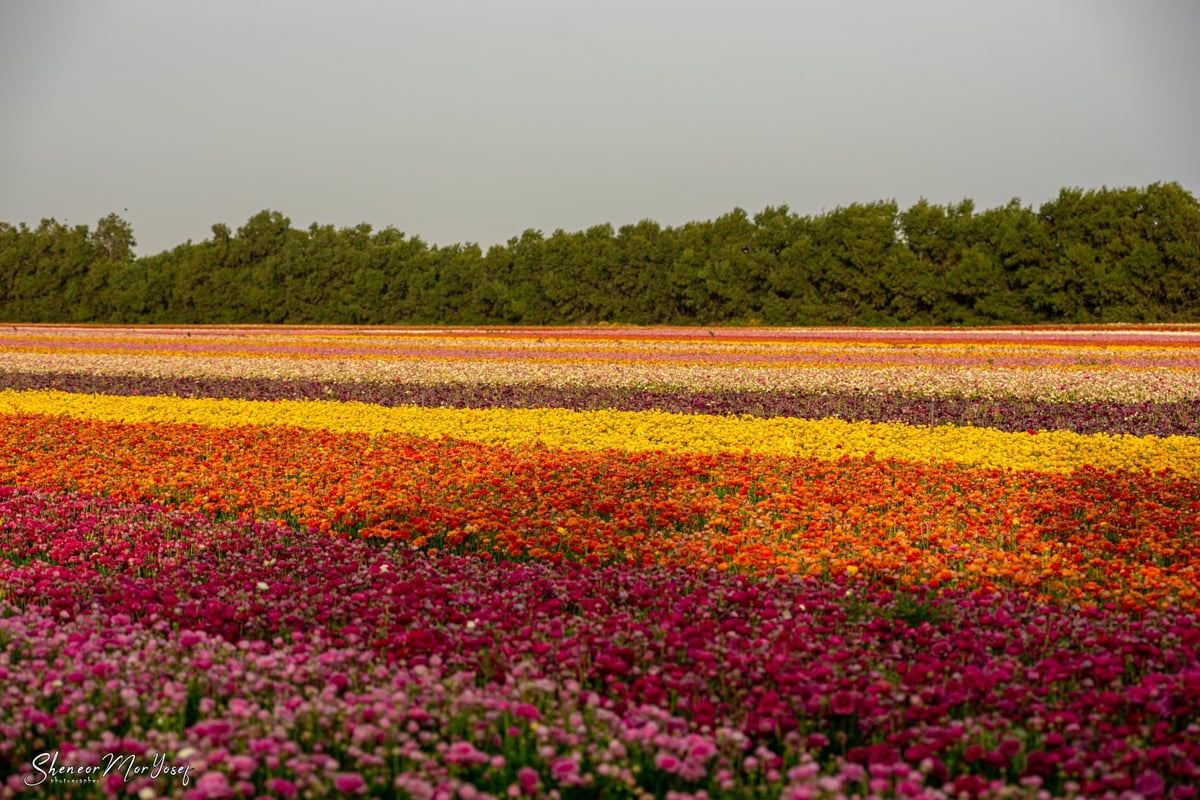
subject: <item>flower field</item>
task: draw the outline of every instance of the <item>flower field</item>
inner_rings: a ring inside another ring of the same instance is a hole
[[[142,328],[6,327],[0,340],[0,796],[734,798],[1193,798],[1200,783],[1200,329],[1180,326],[993,330]]]

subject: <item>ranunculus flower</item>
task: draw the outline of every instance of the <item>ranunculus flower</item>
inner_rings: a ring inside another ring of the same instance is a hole
[[[831,698],[831,709],[835,714],[842,715],[849,715],[855,712],[856,704],[856,699],[854,695],[847,691],[836,691]]]
[[[465,764],[469,765],[487,763],[490,757],[476,748],[470,742],[458,741],[451,744],[445,755],[445,762],[453,764]]]
[[[528,796],[533,796],[541,782],[540,776],[536,770],[528,766],[522,766],[517,773],[517,779],[522,791]]]
[[[655,756],[654,761],[656,767],[670,773],[675,773],[679,768],[681,762],[677,756],[669,753],[660,752]]]
[[[268,790],[287,798],[295,797],[297,793],[297,787],[291,781],[281,778],[272,778],[267,783]]]
[[[339,792],[345,794],[363,794],[367,792],[367,787],[366,783],[360,774],[355,773],[339,773],[334,776],[334,788]]]
[[[1154,798],[1162,795],[1165,788],[1165,784],[1160,774],[1155,771],[1145,771],[1140,774],[1136,780],[1135,785],[1135,791],[1147,798]]]

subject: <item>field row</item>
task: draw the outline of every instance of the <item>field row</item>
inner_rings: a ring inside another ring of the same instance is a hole
[[[336,330],[15,328],[0,330],[0,373],[135,375],[168,378],[212,377],[382,383],[567,387],[728,391],[878,393],[985,398],[1014,397],[1045,401],[1102,401],[1118,403],[1200,401],[1200,330],[1168,331],[907,331],[875,332],[844,330],[773,332],[768,337],[752,330],[677,332],[665,337],[661,331],[379,331],[367,334],[350,329]]]
[[[847,421],[896,422],[914,425],[952,425],[990,428],[1010,432],[1063,430],[1083,434],[1126,434],[1136,436],[1200,436],[1200,399],[1160,402],[1072,401],[1044,402],[1029,398],[1003,396],[992,398],[893,392],[677,389],[533,384],[444,383],[440,384],[364,381],[229,377],[157,377],[148,375],[12,371],[0,373],[0,390],[52,389],[78,394],[265,400],[318,400],[368,403],[389,407],[405,405],[432,408],[554,408],[581,411],[653,411],[724,416],[787,417],[816,420],[836,417]]]
[[[817,420],[681,414],[657,411],[578,411],[556,408],[432,408],[413,406],[388,407],[359,402],[285,400],[266,401],[148,396],[85,395],[53,390],[1,391],[0,414],[11,416],[33,415],[150,424],[193,424],[216,428],[241,425],[299,427],[333,432],[406,435],[432,439],[444,438],[508,446],[540,445],[565,450],[639,452],[742,453],[834,459],[846,456],[957,463],[988,468],[1064,472],[1087,466],[1103,470],[1170,471],[1183,478],[1200,474],[1200,438],[1183,435],[1163,438],[1100,434],[1087,436],[1065,431],[1010,433],[995,429],[844,421],[833,418]]]

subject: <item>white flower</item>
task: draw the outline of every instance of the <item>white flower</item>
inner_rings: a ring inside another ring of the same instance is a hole
[[[380,573],[386,573],[390,571],[390,567],[387,563],[380,565],[379,570]]]
[[[477,625],[477,620],[473,619],[467,622],[465,626],[467,630],[474,630]]]
[[[256,588],[260,591],[265,591],[269,589],[269,585],[263,581],[258,581],[256,584]]]

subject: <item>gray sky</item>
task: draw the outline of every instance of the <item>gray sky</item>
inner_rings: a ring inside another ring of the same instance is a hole
[[[1175,181],[1200,194],[1200,2],[1074,0],[803,2],[673,0],[344,2],[213,0],[0,0],[0,220],[36,224],[43,216],[88,225],[113,210],[132,222],[142,255],[210,236],[215,221],[237,227],[262,208],[282,211],[300,228],[312,223],[391,225],[433,243],[500,243],[528,228],[577,230],[608,221],[617,226],[650,217],[667,226],[782,203],[803,214],[874,200],[953,202],[968,196],[988,208],[1018,197],[1035,207],[1066,186],[1093,188]]]

